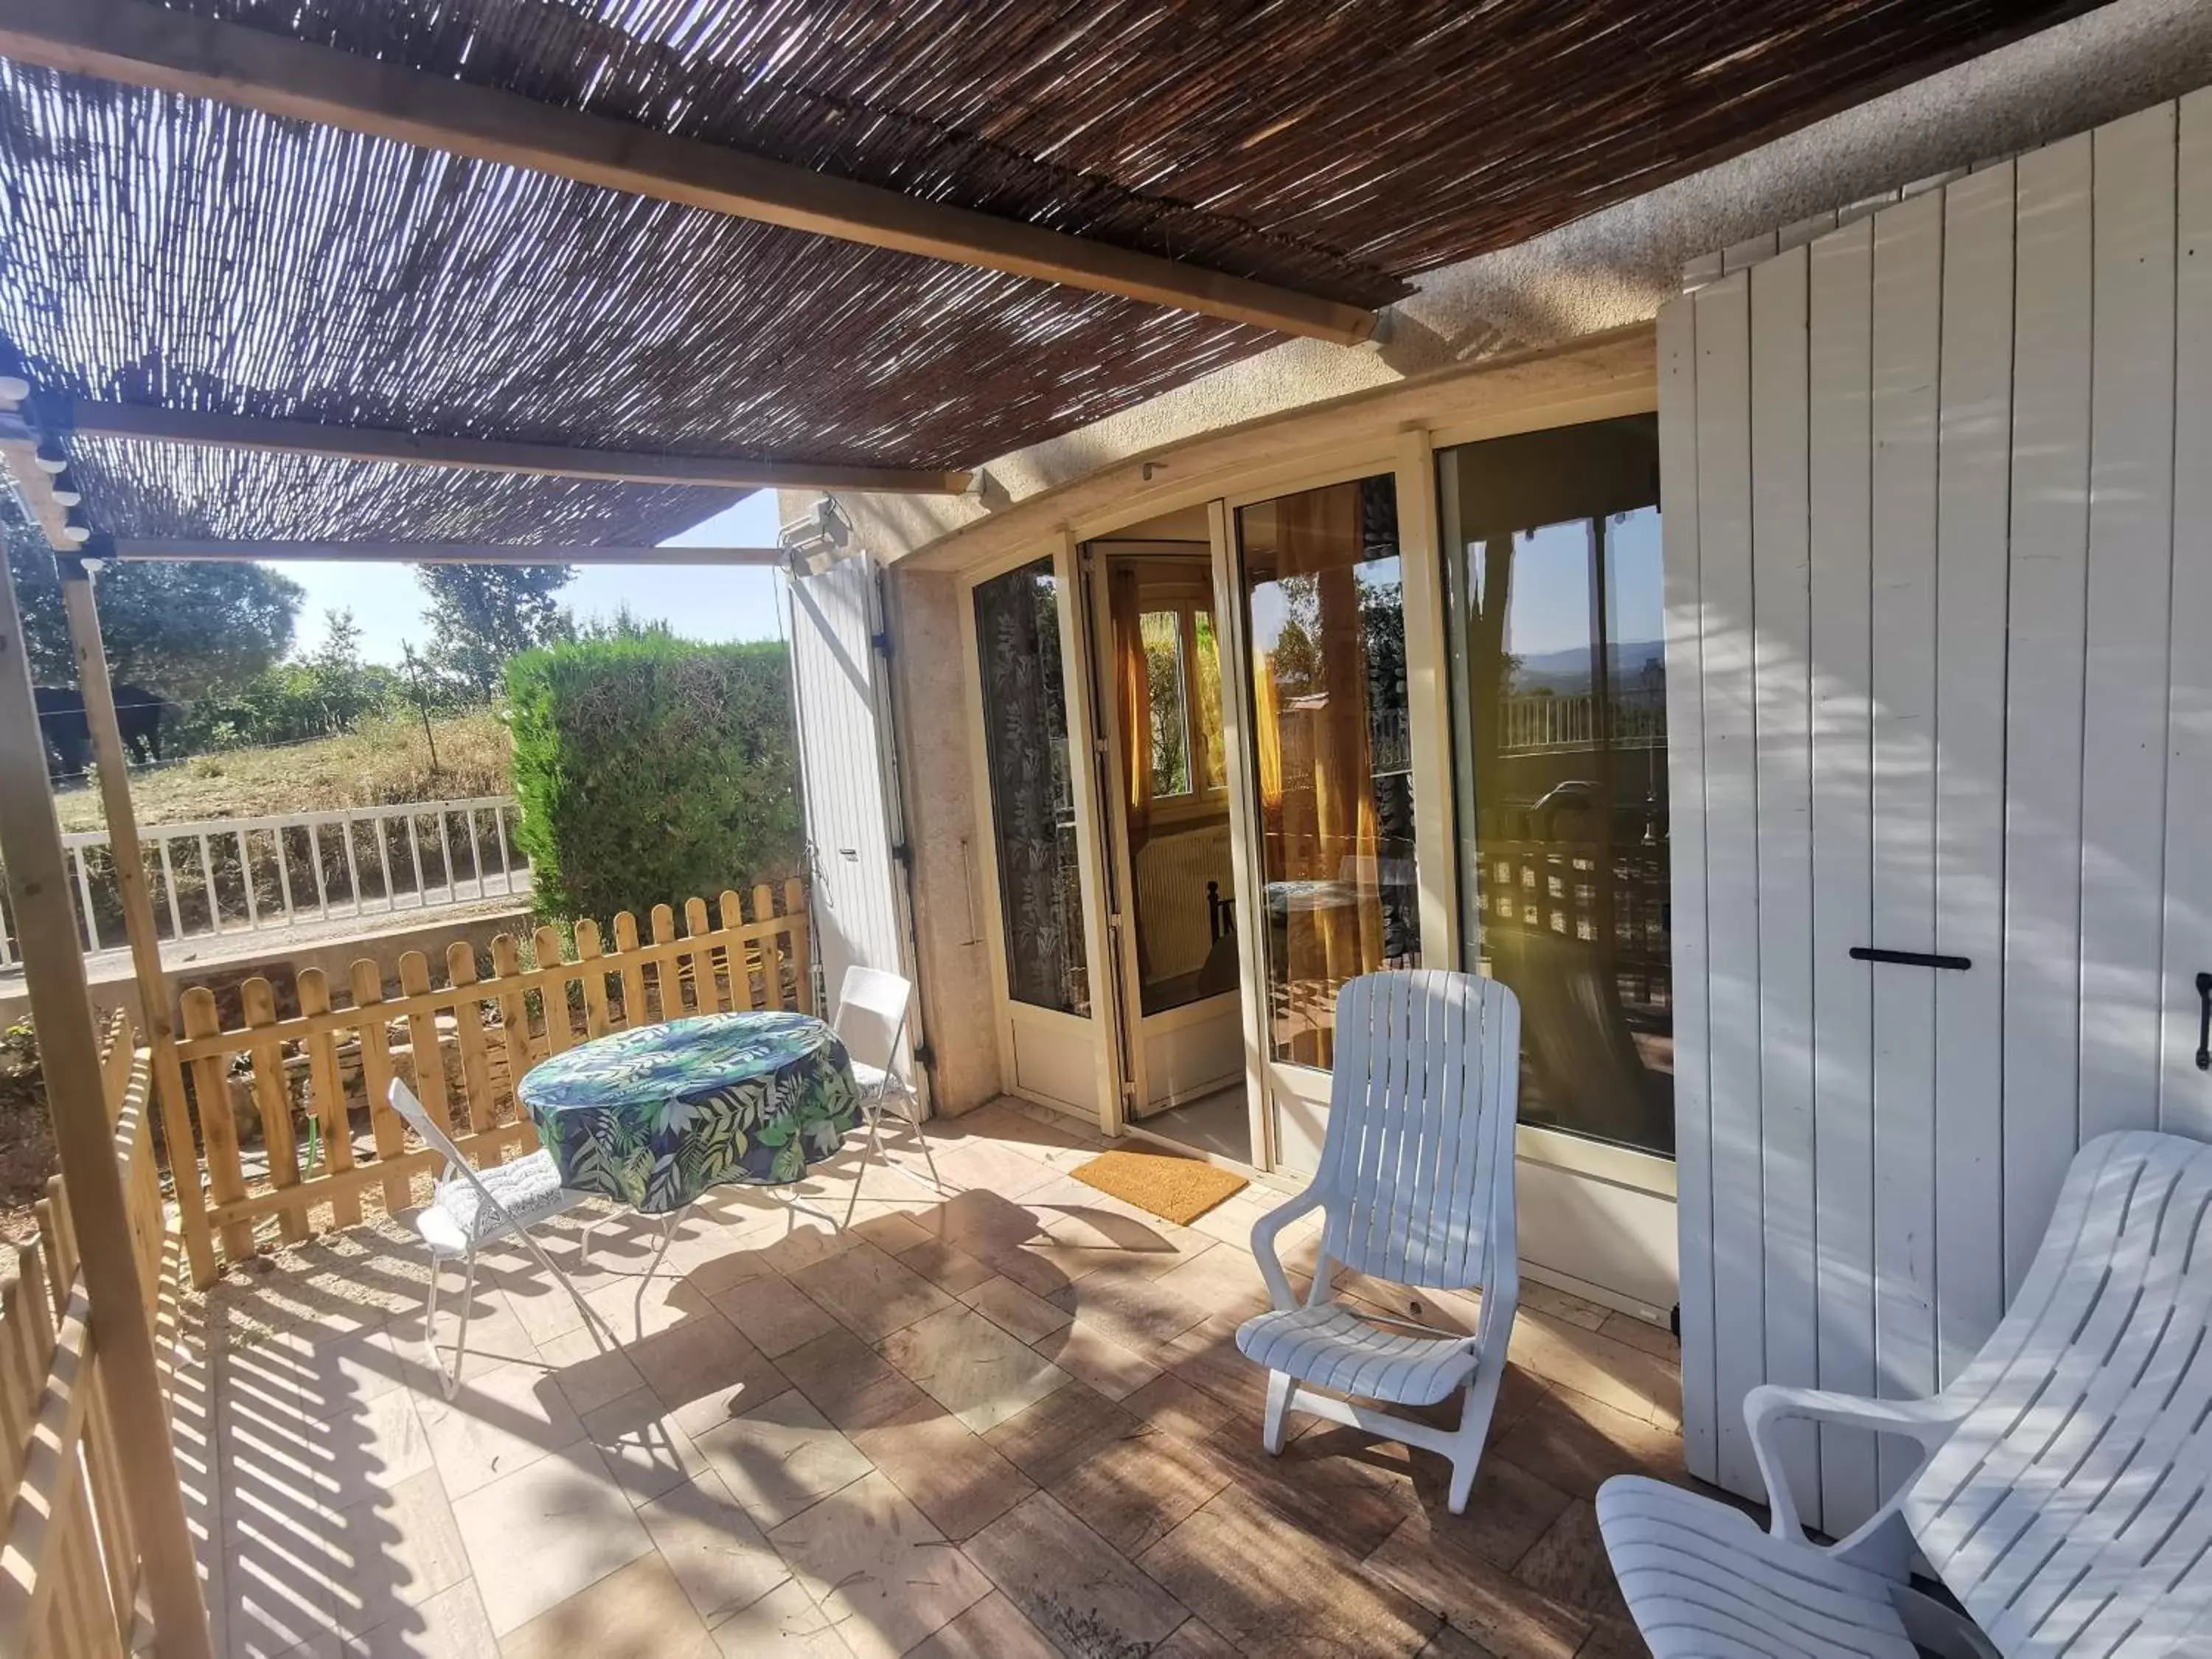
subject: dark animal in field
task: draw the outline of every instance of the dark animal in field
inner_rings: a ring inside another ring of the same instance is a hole
[[[82,775],[92,759],[92,744],[87,715],[80,692],[73,688],[34,687],[34,702],[47,752],[50,776],[57,778]]]
[[[93,747],[87,714],[80,691],[73,688],[35,687],[34,700],[48,754],[50,775],[57,778],[82,775],[92,763]],[[175,712],[174,705],[145,688],[125,684],[112,687],[119,734],[135,760],[142,763],[161,757],[161,730],[164,715]]]
[[[161,734],[164,716],[177,713],[175,706],[155,693],[137,685],[119,684],[112,688],[120,737],[140,764],[162,758]]]

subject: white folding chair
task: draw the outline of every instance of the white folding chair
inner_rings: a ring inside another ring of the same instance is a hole
[[[921,1147],[934,1188],[944,1191],[921,1120],[919,1100],[896,1069],[913,989],[908,980],[885,971],[856,965],[848,968],[842,980],[833,1027],[846,1047],[860,1094],[869,1140],[854,1181],[844,1224],[849,1225],[855,1211],[867,1166],[881,1156],[878,1121],[893,1091],[901,1097],[904,1119]]]
[[[1255,1225],[1252,1248],[1274,1305],[1237,1332],[1239,1350],[1270,1371],[1263,1444],[1272,1455],[1282,1451],[1287,1412],[1297,1408],[1442,1455],[1452,1463],[1448,1506],[1461,1514],[1468,1502],[1504,1369],[1518,1294],[1514,1148],[1520,1054],[1518,1001],[1498,981],[1449,971],[1369,974],[1345,983],[1337,1000],[1332,1101],[1319,1170],[1309,1189]],[[1395,1320],[1382,1323],[1330,1296],[1335,1267],[1413,1287],[1482,1290],[1476,1334],[1471,1337]],[[1299,1304],[1278,1256],[1274,1241],[1289,1221],[1319,1206],[1325,1221],[1310,1295]],[[1407,1406],[1431,1406],[1466,1390],[1460,1425],[1452,1431],[1357,1403],[1366,1399]]]
[[[530,1226],[574,1208],[592,1195],[562,1187],[552,1154],[544,1149],[481,1172],[476,1170],[404,1083],[395,1079],[389,1089],[390,1104],[446,1163],[428,1205],[417,1213],[414,1223],[431,1256],[423,1337],[426,1352],[448,1400],[458,1389],[465,1350],[477,1255],[482,1247],[514,1237],[568,1293],[586,1318],[611,1338],[613,1334],[529,1231]],[[466,1261],[466,1270],[453,1364],[448,1370],[435,1344],[434,1328],[441,1263],[457,1256]],[[588,1229],[579,1249],[580,1264],[587,1260],[590,1236]]]

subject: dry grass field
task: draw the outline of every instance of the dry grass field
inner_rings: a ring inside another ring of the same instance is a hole
[[[277,748],[243,749],[197,756],[179,763],[133,773],[131,791],[142,825],[228,817],[249,817],[424,799],[509,794],[509,732],[498,714],[484,711],[432,720],[436,768],[419,717],[377,719],[347,735]],[[58,795],[58,813],[65,831],[100,829],[103,823],[97,790],[88,783]]]

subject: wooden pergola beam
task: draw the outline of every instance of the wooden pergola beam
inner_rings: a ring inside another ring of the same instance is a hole
[[[739,151],[334,50],[319,45],[132,0],[0,0],[0,57],[239,106],[830,237],[1127,297],[1338,343],[1356,344],[1372,335],[1376,314],[1353,306],[982,213],[923,200]]]
[[[958,495],[969,488],[972,475],[963,471],[766,461],[738,457],[659,453],[467,438],[76,399],[69,407],[69,426],[75,434],[131,441],[325,457],[355,461],[580,478],[637,484],[688,485],[741,489],[779,489]],[[1,17],[15,0],[0,0]]]
[[[120,537],[95,538],[82,550],[85,556],[123,561],[191,562],[248,561],[283,561],[526,565],[629,564],[775,567],[787,563],[788,556],[781,548],[720,545],[675,546],[603,544],[498,544],[359,541],[246,540]]]

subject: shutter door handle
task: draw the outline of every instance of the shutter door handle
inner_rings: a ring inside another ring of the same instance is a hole
[[[1954,971],[1966,971],[1972,967],[1971,958],[1961,956],[1859,946],[1850,948],[1849,954],[1852,959],[1876,963],[1917,966]]]
[[[2197,1068],[2204,1071],[2212,1071],[2212,972],[2199,972],[2195,977],[2195,987],[2200,999],[2200,1023],[2199,1042],[2194,1057]]]

